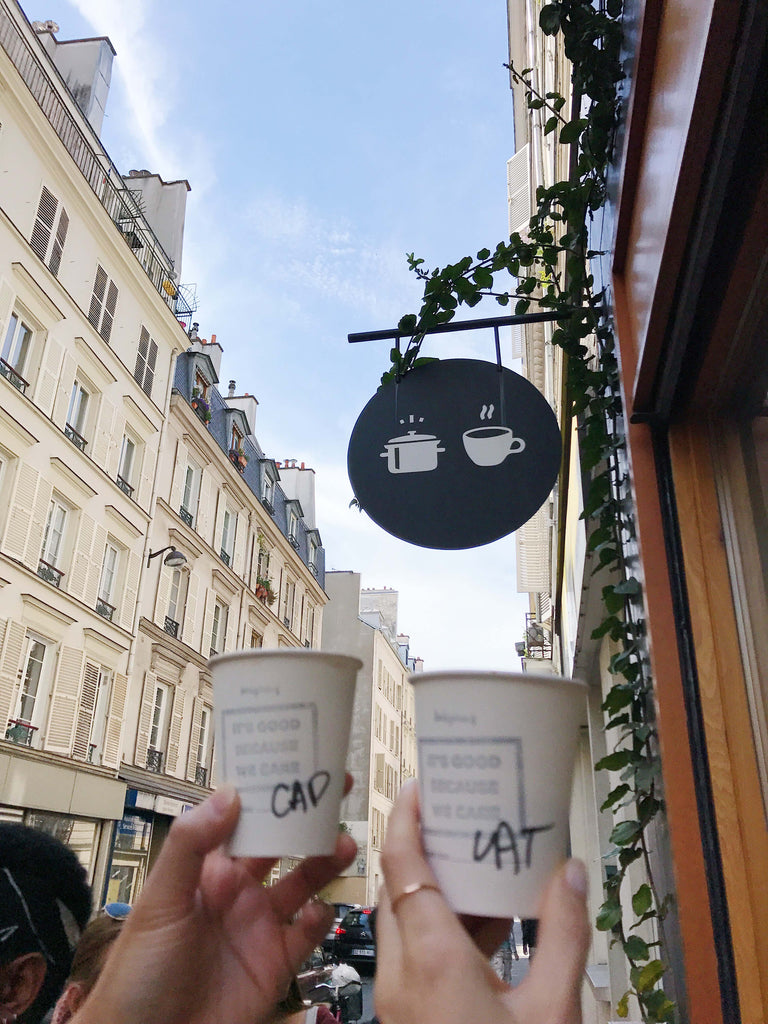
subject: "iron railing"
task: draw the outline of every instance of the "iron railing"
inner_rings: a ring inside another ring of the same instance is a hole
[[[149,748],[147,752],[147,769],[156,773],[162,773],[164,755],[163,751],[152,748]]]
[[[205,787],[208,785],[208,771],[207,767],[197,764],[195,771],[195,783],[200,786]]]
[[[179,515],[182,520],[191,528],[193,528],[193,514],[182,505],[179,510]]]
[[[113,618],[116,608],[107,602],[100,598],[97,598],[95,609],[97,613],[109,621],[113,621]]]
[[[134,487],[127,482],[123,477],[118,474],[116,478],[116,483],[120,488],[128,497],[132,497]]]
[[[165,252],[156,236],[143,217],[136,195],[125,185],[119,172],[101,146],[95,131],[90,138],[82,129],[51,81],[52,69],[45,66],[23,36],[4,3],[0,3],[0,45],[12,62],[53,129],[116,226],[128,240],[131,248],[156,289],[168,306],[174,311],[178,290],[172,281],[173,262]]]
[[[225,549],[221,549],[220,554],[221,559],[225,565],[230,566],[231,560],[229,553]]]
[[[87,440],[74,429],[71,425],[67,423],[64,429],[65,436],[77,446],[81,451],[85,451]]]
[[[31,746],[34,733],[38,730],[28,722],[23,720],[17,720],[9,719],[4,738],[20,745]]]
[[[37,575],[42,579],[56,587],[60,588],[61,581],[64,575],[64,572],[42,559],[40,559],[38,564]]]
[[[8,381],[22,393],[25,393],[29,383],[8,363],[4,360],[0,358],[0,372]]]
[[[164,628],[165,632],[174,638],[178,638],[180,624],[176,621],[166,615],[164,622]]]

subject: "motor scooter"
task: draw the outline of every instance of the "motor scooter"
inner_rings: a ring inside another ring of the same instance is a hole
[[[311,1001],[328,1003],[332,1012],[341,1024],[352,1024],[362,1018],[363,1012],[362,985],[359,973],[350,964],[340,963],[333,968],[330,978],[314,987],[310,994]]]

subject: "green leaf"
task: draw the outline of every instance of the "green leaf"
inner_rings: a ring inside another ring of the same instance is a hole
[[[624,943],[623,948],[627,957],[633,960],[648,960],[650,954],[648,945],[643,939],[636,935],[630,935]]]
[[[559,141],[563,144],[569,144],[576,143],[579,139],[581,133],[587,124],[586,119],[576,118],[566,123],[560,131]]]
[[[597,771],[604,770],[615,771],[625,767],[634,761],[635,756],[632,750],[625,749],[623,750],[615,751],[601,758],[594,766]]]
[[[632,904],[634,913],[638,916],[646,913],[651,908],[652,902],[652,893],[649,885],[644,883],[632,897]]]
[[[634,692],[632,689],[618,685],[611,688],[601,706],[601,709],[612,714],[631,704],[634,697]]]
[[[539,18],[539,26],[545,35],[554,35],[560,30],[561,16],[561,12],[559,4],[548,4],[542,8]]]
[[[412,334],[415,329],[417,321],[417,316],[413,314],[409,314],[402,317],[398,323],[398,330],[405,334]]]
[[[617,1003],[616,1012],[619,1017],[623,1019],[628,1017],[629,1009],[628,1003],[631,993],[628,989],[623,995]]]
[[[559,122],[559,118],[555,115],[552,115],[546,122],[544,128],[544,135],[548,135],[556,129]]]
[[[477,259],[481,261],[485,261],[490,257],[491,253],[489,249],[485,248],[477,252]]]
[[[491,288],[493,284],[493,274],[487,267],[477,267],[472,276],[475,283],[479,288]]]
[[[537,98],[532,98],[528,97],[528,107],[532,110],[541,109],[544,105],[544,100]]]
[[[659,960],[652,960],[643,968],[639,975],[635,986],[638,992],[645,992],[651,989],[667,970],[666,966]]]
[[[610,839],[616,846],[623,847],[629,845],[637,836],[639,829],[639,822],[632,820],[617,823],[611,834]]]
[[[623,796],[630,792],[630,787],[626,784],[621,784],[612,790],[600,807],[600,811],[605,811],[621,800]]]
[[[619,584],[615,585],[614,590],[615,594],[630,595],[634,595],[640,593],[641,588],[638,580],[634,577],[630,577]]]
[[[596,917],[595,922],[597,929],[603,931],[607,931],[612,929],[621,921],[622,915],[622,910],[621,906],[617,900],[609,900],[602,905]]]
[[[528,310],[530,305],[530,299],[524,298],[520,298],[517,302],[514,309],[515,311],[515,315],[521,315],[525,314]]]

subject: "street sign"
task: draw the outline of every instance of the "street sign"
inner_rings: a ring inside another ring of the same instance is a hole
[[[506,368],[480,360],[458,359],[432,362],[408,372],[399,383],[385,384],[366,405],[353,428],[348,451],[348,471],[353,490],[362,509],[388,533],[418,546],[439,549],[465,549],[489,543],[512,532],[533,516],[552,490],[560,467],[561,439],[556,417],[545,398],[528,380]]]

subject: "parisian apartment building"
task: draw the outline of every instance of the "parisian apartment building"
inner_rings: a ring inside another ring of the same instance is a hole
[[[398,592],[390,588],[362,588],[360,574],[352,571],[329,571],[324,578],[329,599],[324,616],[322,647],[329,651],[343,651],[360,658],[364,665],[357,677],[348,762],[356,783],[342,805],[342,823],[359,845],[356,861],[326,890],[327,899],[374,906],[382,879],[380,855],[394,801],[404,781],[417,775],[417,754],[414,727],[414,694],[409,674],[423,671],[423,660],[410,654],[410,637],[398,632]]]
[[[60,42],[54,22],[31,24],[15,1],[0,2],[0,455],[0,819],[23,822],[54,833],[74,848],[88,870],[97,897],[133,901],[174,817],[204,798],[215,781],[211,683],[206,664],[212,654],[243,647],[319,647],[324,603],[324,552],[315,520],[313,470],[293,460],[278,463],[266,456],[255,437],[257,398],[220,385],[222,345],[200,337],[180,274],[187,185],[146,170],[119,172],[99,138],[115,53],[107,38]]]

